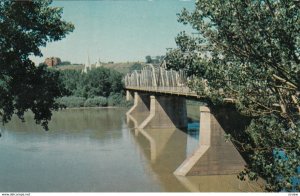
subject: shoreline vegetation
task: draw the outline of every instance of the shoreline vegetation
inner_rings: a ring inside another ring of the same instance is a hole
[[[100,96],[89,98],[80,97],[72,96],[68,96],[57,98],[56,101],[60,106],[62,108],[81,108],[86,107],[84,108],[93,107],[128,107],[132,105],[134,103],[131,101],[126,101],[124,96],[123,93],[117,93],[111,95],[107,97]]]
[[[115,62],[110,62],[104,63],[106,62],[101,62],[101,67],[111,69],[123,74],[126,74],[132,70],[141,69],[142,65],[143,66],[147,64],[143,62],[121,62],[113,63]],[[54,67],[48,67],[50,68],[61,71],[67,70],[71,70],[82,71],[84,68],[84,64],[72,63],[74,64],[69,63],[71,64],[61,64],[57,65]],[[94,68],[95,66],[95,64],[90,65]],[[43,64],[42,62],[41,64]]]
[[[123,78],[123,74],[117,71],[110,68],[101,67],[97,68],[93,68],[85,73],[80,70],[54,70],[59,73],[59,81],[65,90],[61,97],[56,98],[55,102],[62,108],[66,107],[67,108],[96,107],[108,107],[112,106],[123,107],[127,107],[131,105],[131,103],[125,100],[124,85],[122,80]]]
[[[71,110],[79,110],[83,109],[81,110],[88,109],[127,109],[127,107],[125,106],[100,106],[96,107],[97,106],[93,107],[78,107],[66,108],[68,107],[64,108],[60,108],[60,109],[56,111]]]

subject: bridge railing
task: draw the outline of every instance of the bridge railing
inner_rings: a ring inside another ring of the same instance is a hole
[[[181,70],[177,71],[173,70],[168,70],[162,66],[158,67],[154,67],[151,63],[141,70],[135,70],[132,72],[127,74],[124,79],[125,84],[126,88],[138,89],[142,90],[151,91],[175,93],[191,94],[196,92],[191,91],[188,85],[189,79],[185,71]]]

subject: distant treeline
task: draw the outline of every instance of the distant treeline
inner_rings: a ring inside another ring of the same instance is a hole
[[[152,57],[149,55],[148,54],[145,58],[147,64],[148,63],[158,64],[162,63],[165,57],[166,56],[161,55],[163,56],[158,56]]]
[[[60,79],[66,90],[64,97],[57,99],[57,102],[68,107],[80,107],[109,106],[127,106],[129,103],[126,102],[124,97],[123,84],[122,80],[123,76],[122,74],[114,70],[102,67],[101,67],[90,70],[86,73],[82,73],[78,70],[60,70]]]
[[[56,66],[58,66],[71,65],[71,62],[69,61],[63,61]]]

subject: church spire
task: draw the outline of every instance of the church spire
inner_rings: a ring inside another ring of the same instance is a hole
[[[83,71],[85,73],[87,73],[88,70],[91,70],[91,67],[89,55],[88,53],[87,63],[86,61]]]
[[[95,65],[96,68],[101,67],[101,66],[100,57],[96,63],[96,67]]]

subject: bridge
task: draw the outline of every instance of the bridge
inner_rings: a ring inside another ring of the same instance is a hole
[[[130,73],[125,76],[125,83],[126,89],[131,90],[148,92],[152,92],[164,94],[169,94],[190,97],[194,97],[199,98],[196,92],[192,91],[188,86],[190,79],[187,75],[183,70],[176,71],[171,69],[172,70],[167,70],[164,62],[161,66],[156,68],[151,64],[145,67],[141,70],[136,70]]]
[[[182,70],[177,71],[173,70],[168,70],[164,64],[158,67],[149,64],[141,70],[136,70],[126,75],[124,79],[127,100],[134,100],[134,104],[126,114],[128,121],[134,119],[135,131],[144,133],[143,129],[158,129],[160,130],[177,128],[180,129],[185,129],[188,123],[187,118],[186,99],[191,99],[205,101],[205,97],[198,96],[196,92],[192,91],[188,86],[189,83],[193,78],[187,76],[187,74]],[[185,160],[173,173],[178,176],[195,175],[214,175],[233,174],[243,170],[246,164],[244,160],[233,144],[225,141],[225,132],[224,128],[232,121],[236,121],[234,111],[224,108],[220,110],[218,115],[215,109],[210,106],[200,106],[199,110],[200,114],[199,143],[198,149],[194,151],[192,155]],[[203,84],[207,81],[202,80]]]

